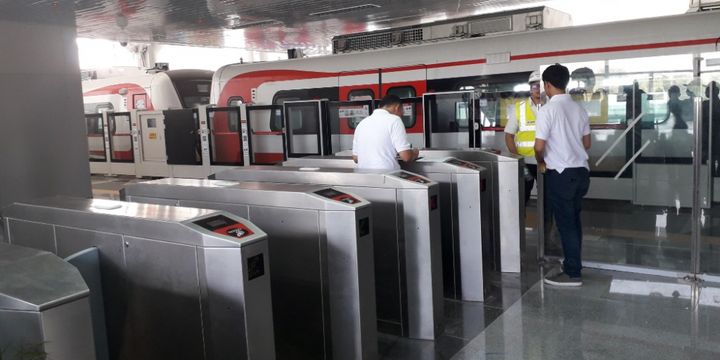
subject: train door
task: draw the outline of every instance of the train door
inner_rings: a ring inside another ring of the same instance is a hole
[[[139,121],[142,135],[142,143],[141,147],[142,151],[142,162],[157,162],[166,163],[167,159],[165,144],[164,117],[162,112],[138,112],[138,123]]]
[[[210,134],[209,139],[210,161],[211,165],[228,166],[240,166],[244,165],[243,150],[243,141],[241,131],[241,107],[227,107],[225,108],[207,108],[206,110]]]
[[[330,130],[327,118],[327,111],[328,101],[320,100],[308,100],[306,101],[287,101],[283,103],[284,108],[286,140],[286,150],[289,157],[300,157],[314,155],[331,155],[330,135],[329,137]]]
[[[246,123],[248,138],[247,142],[249,162],[252,165],[270,165],[280,163],[285,160],[286,148],[285,134],[283,131],[283,105],[248,105],[246,108]],[[282,152],[277,151],[282,148]]]
[[[476,108],[477,103],[474,91],[458,91],[454,92],[428,93],[423,95],[423,106],[425,118],[425,148],[469,148],[479,146],[478,136],[479,126],[475,119],[478,112]]]
[[[418,148],[423,147],[425,141],[423,133],[424,132],[422,100],[422,96],[427,90],[427,69],[425,65],[415,65],[398,68],[387,68],[381,70],[380,99],[386,95],[395,95],[399,97],[403,100],[403,113],[402,120],[406,129],[408,139],[413,146]]]
[[[165,147],[167,155],[167,165],[202,165],[201,151],[200,128],[197,109],[181,109],[179,110],[169,110],[163,111],[164,119]]]

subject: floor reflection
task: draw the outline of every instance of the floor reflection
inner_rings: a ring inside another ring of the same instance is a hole
[[[456,355],[452,359],[720,359],[720,309],[716,301],[720,287],[710,283],[697,288],[698,298],[693,300],[693,285],[678,280],[641,275],[586,269],[584,273],[584,286],[577,289],[554,288],[538,283],[481,334]]]

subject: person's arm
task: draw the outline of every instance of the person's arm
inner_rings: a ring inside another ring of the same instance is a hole
[[[546,166],[544,158],[544,153],[546,146],[546,139],[548,138],[550,129],[549,122],[550,119],[546,118],[545,112],[542,108],[538,113],[537,117],[536,126],[536,132],[534,148],[535,156],[539,172],[545,173],[546,169]]]
[[[401,160],[405,162],[411,162],[417,159],[419,153],[419,149],[413,149],[407,138],[407,136],[404,125],[398,116],[391,128],[391,138],[393,145]]]
[[[589,135],[584,135],[582,138],[582,142],[585,149],[585,150],[589,150],[591,147],[591,135],[587,134]]]
[[[415,148],[414,149],[410,149],[402,151],[398,153],[401,160],[405,162],[410,162],[415,161],[418,157],[419,153],[419,149]]]
[[[541,139],[536,136],[534,147],[535,156],[538,166],[538,171],[544,173],[546,169],[546,165],[544,159],[544,153],[546,142],[544,139]]]
[[[585,111],[585,117],[581,120],[583,120],[583,134],[582,141],[584,148],[587,152],[591,147],[591,131],[589,121],[589,116]]]
[[[505,142],[509,152],[513,154],[518,154],[517,149],[515,143],[515,135],[510,133],[505,132]]]
[[[514,106],[508,106],[507,108],[508,120],[506,124],[504,129],[505,135],[505,142],[509,152],[513,154],[518,154],[515,142],[515,135],[518,131],[518,127],[517,122],[515,118],[515,113]]]
[[[358,146],[358,133],[356,128],[353,138],[352,155],[353,162],[357,164],[358,162],[357,150]]]

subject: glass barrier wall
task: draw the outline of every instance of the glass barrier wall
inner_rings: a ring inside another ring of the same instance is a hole
[[[703,162],[708,165],[709,190],[708,201],[711,205],[701,213],[701,225],[700,272],[716,276],[720,275],[720,52],[701,53],[700,74],[699,88],[694,89],[694,93],[701,98],[701,111]]]
[[[562,63],[569,68],[571,78],[567,90],[574,100],[584,108],[590,116],[592,147],[588,152],[591,175],[591,189],[583,204],[582,224],[583,228],[583,260],[587,263],[594,262],[684,272],[691,271],[690,261],[692,218],[694,116],[693,103],[699,92],[697,82],[693,75],[693,54],[608,60],[576,63]],[[561,256],[559,236],[555,231],[545,237],[546,254]],[[707,174],[709,169],[705,166],[701,173]]]

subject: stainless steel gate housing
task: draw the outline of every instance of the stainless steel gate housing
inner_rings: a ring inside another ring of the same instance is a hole
[[[224,359],[230,357],[245,359],[274,359],[274,348],[267,241],[265,233],[250,222],[225,212],[201,209],[75,198],[56,197],[11,205],[2,212],[7,238],[10,243],[45,250],[63,257],[89,247],[97,247],[100,251],[101,267],[110,359]]]

